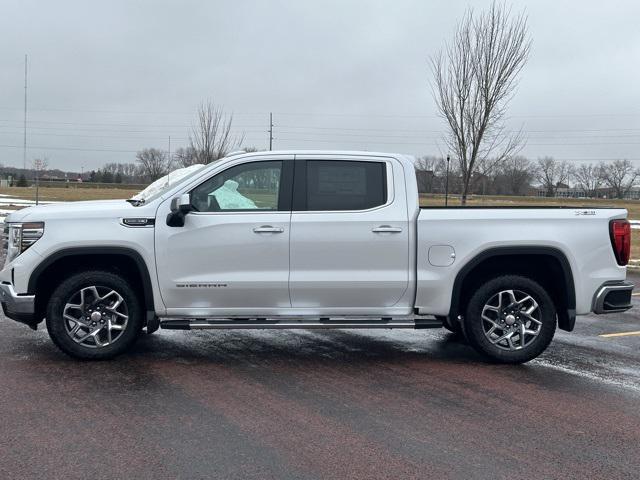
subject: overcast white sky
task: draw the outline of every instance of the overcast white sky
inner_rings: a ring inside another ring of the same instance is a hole
[[[385,1],[122,1],[2,1],[0,7],[0,163],[22,166],[22,141],[24,54],[29,54],[28,160],[46,154],[52,167],[71,170],[94,169],[109,161],[134,162],[136,150],[146,147],[167,148],[169,134],[172,138],[172,150],[185,144],[198,102],[209,97],[235,115],[236,130],[246,132],[245,146],[268,147],[268,112],[274,111],[275,148],[331,148],[388,151],[416,154],[441,154],[444,123],[437,116],[430,92],[428,58],[442,47],[467,7],[484,8],[488,1],[389,0]],[[523,153],[532,158],[547,155],[574,161],[627,158],[640,162],[640,1],[542,1],[511,1],[514,11],[526,10],[534,47],[511,106],[509,127],[525,129],[529,139]]]

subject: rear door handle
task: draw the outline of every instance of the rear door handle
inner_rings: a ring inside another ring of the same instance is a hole
[[[389,225],[382,225],[380,226],[372,229],[372,232],[377,233],[398,233],[402,232],[402,228],[398,227],[393,227]]]
[[[275,227],[268,225],[264,225],[262,226],[253,228],[253,232],[256,233],[283,233],[284,229],[279,227]]]

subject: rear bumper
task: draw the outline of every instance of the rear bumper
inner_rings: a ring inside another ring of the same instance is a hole
[[[616,282],[607,282],[600,287],[594,296],[593,305],[593,312],[597,314],[601,314],[621,312],[628,310],[632,307],[631,301],[632,291],[634,287],[633,283],[626,281],[620,281]]]
[[[0,283],[0,302],[5,315],[11,319],[28,325],[33,329],[37,323],[35,320],[35,295],[26,295],[16,294],[12,284]]]

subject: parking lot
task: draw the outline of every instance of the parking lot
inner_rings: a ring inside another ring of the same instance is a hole
[[[580,317],[574,333],[559,332],[549,350],[538,359],[523,366],[488,365],[456,336],[444,331],[287,331],[161,332],[142,338],[132,353],[110,362],[86,363],[68,359],[53,346],[43,328],[37,332],[3,318],[0,324],[0,478],[443,478],[637,478],[640,465],[640,334],[601,338],[602,334],[640,331],[640,308],[620,315]]]

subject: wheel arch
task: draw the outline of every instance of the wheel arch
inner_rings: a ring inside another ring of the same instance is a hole
[[[144,300],[145,322],[155,315],[152,284],[149,270],[141,254],[132,248],[107,246],[109,247],[73,247],[60,250],[46,257],[31,273],[28,283],[28,294],[35,295],[36,301],[36,317],[38,324],[43,318],[46,305],[54,288],[51,279],[58,273],[71,273],[83,270],[77,265],[89,265],[93,268],[103,268],[110,271],[119,272],[124,272],[132,282],[134,287],[141,293]],[[73,260],[76,265],[69,265],[68,260]]]
[[[557,248],[544,246],[515,246],[513,247],[495,247],[481,252],[464,265],[457,275],[454,282],[450,308],[450,318],[455,319],[463,312],[470,297],[470,292],[476,284],[488,275],[501,274],[518,274],[527,275],[542,284],[547,290],[556,305],[559,329],[572,331],[575,325],[576,309],[575,285],[570,264],[565,254]]]

